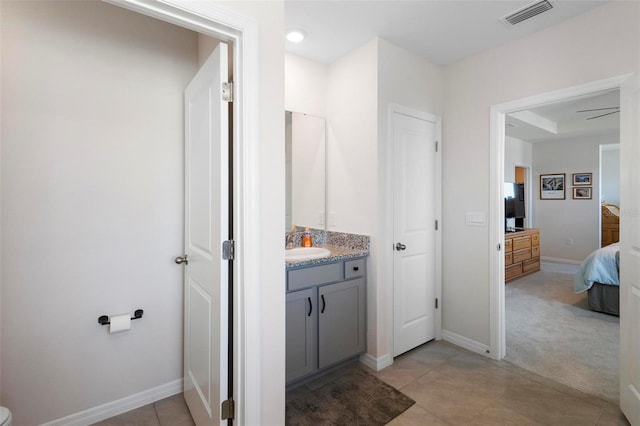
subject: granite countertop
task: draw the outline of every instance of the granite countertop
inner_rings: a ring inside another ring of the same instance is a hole
[[[369,255],[369,249],[355,249],[346,247],[327,244],[319,244],[314,247],[322,247],[330,250],[330,255],[322,258],[299,260],[286,260],[286,269],[301,266],[318,265],[335,261],[349,259],[358,258]]]

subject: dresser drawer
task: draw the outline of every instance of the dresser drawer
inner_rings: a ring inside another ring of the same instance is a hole
[[[528,250],[531,246],[531,237],[532,236],[528,235],[526,236],[515,238],[513,238],[513,249],[514,251],[527,248]]]
[[[540,246],[538,245],[533,245],[531,251],[532,249],[532,257],[535,258],[539,257],[540,255]]]
[[[316,285],[334,282],[338,281],[342,279],[342,271],[343,263],[341,262],[324,265],[293,270],[288,271],[287,276],[287,291],[292,291],[310,287]]]
[[[511,239],[506,239],[505,242],[504,247],[505,245],[505,252],[511,252],[513,249],[513,243],[512,245],[513,240]]]
[[[505,280],[508,280],[518,276],[522,274],[523,272],[522,266],[521,262],[516,264],[510,265],[505,267]]]
[[[525,260],[531,259],[532,255],[532,252],[530,248],[519,250],[513,252],[513,261],[514,263],[521,262]]]
[[[522,265],[523,272],[527,272],[536,271],[540,270],[540,264],[539,259],[535,258],[537,259],[532,259],[524,261]]]
[[[364,276],[365,272],[365,259],[356,259],[358,260],[345,261],[344,266],[344,276],[345,280],[348,279]]]
[[[531,244],[534,245],[539,245],[540,243],[540,237],[538,232],[536,232],[531,234]]]
[[[505,254],[505,265],[509,265],[513,264],[513,253],[509,252],[508,252],[506,253]]]

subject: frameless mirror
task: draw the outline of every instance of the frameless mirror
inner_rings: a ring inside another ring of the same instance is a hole
[[[321,229],[325,228],[326,165],[325,156],[325,140],[326,132],[324,118],[301,113],[286,111],[285,116],[286,182],[286,231],[290,230],[293,225]]]

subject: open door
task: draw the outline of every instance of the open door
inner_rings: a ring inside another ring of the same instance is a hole
[[[228,81],[228,46],[221,42],[185,90],[185,256],[177,258],[175,262],[185,264],[184,287],[185,306],[184,315],[184,396],[193,418],[197,426],[226,424],[221,406],[232,396],[228,394],[228,353],[230,336],[228,332],[229,292],[229,261],[223,259],[222,243],[229,238],[229,158],[228,143],[229,127],[228,104],[223,98],[222,83]]]
[[[620,388],[621,409],[632,425],[640,425],[640,352],[640,196],[640,169],[638,165],[640,161],[640,74],[635,73],[621,86],[621,143],[620,148],[621,170],[625,172],[620,179],[621,210],[620,227],[620,346],[621,353]]]

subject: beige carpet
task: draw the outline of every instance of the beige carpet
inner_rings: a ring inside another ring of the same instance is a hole
[[[543,262],[541,271],[506,284],[506,327],[507,355],[505,360],[521,367],[585,392],[615,402],[619,401],[619,321],[617,317],[588,310],[587,293],[575,294],[573,290],[573,275],[575,267]]]

